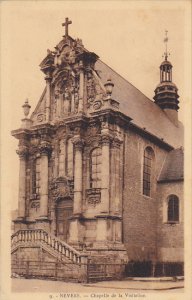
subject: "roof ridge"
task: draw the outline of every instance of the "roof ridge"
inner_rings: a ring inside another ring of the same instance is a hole
[[[116,71],[103,61],[99,58],[98,60],[113,72],[127,83],[129,84],[135,89],[142,95],[144,96],[147,101],[148,99],[148,102],[152,103],[154,107],[156,107],[157,108],[159,112],[161,112],[168,121],[168,122],[173,125],[171,126],[180,127],[178,126],[177,126],[172,122],[171,121],[168,117],[166,113],[156,104],[153,100],[148,97],[141,91],[135,86],[131,83],[125,78]],[[179,123],[183,123],[179,120],[178,119]]]
[[[120,74],[112,68],[107,64],[104,62],[99,58],[98,60],[100,61],[109,68],[120,77],[125,81],[128,83],[138,91],[144,96],[151,102],[155,104],[155,106],[157,106],[153,100],[152,100],[148,97],[141,91],[135,86]]]
[[[46,93],[46,88],[47,90],[46,86],[45,86],[43,91],[36,105],[34,110],[31,114],[30,119],[32,120],[33,117],[37,111],[40,105],[43,100]]]

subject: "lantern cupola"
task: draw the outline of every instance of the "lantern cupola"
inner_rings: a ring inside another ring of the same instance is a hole
[[[155,102],[167,115],[172,122],[176,125],[177,125],[178,121],[178,113],[179,105],[178,107],[179,102],[178,98],[179,98],[177,86],[172,82],[172,65],[168,60],[168,56],[170,55],[167,50],[167,43],[168,41],[167,32],[166,30],[166,35],[164,41],[166,45],[166,49],[164,55],[165,60],[161,63],[160,68],[160,82],[156,88],[155,90],[155,94],[154,98]]]

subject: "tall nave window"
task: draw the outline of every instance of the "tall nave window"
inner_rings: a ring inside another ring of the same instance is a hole
[[[90,169],[90,187],[93,188],[101,188],[101,162],[102,164],[101,157],[101,147],[100,149],[99,147],[92,150],[90,160],[91,160]]]
[[[144,152],[143,169],[143,194],[147,196],[150,196],[151,194],[151,182],[152,168],[154,153],[152,149],[153,148],[147,147]]]

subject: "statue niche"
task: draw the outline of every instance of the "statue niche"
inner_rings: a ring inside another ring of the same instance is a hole
[[[56,82],[55,83],[54,93],[56,110],[55,108],[56,113],[56,117],[59,118],[72,114],[76,113],[78,112],[79,94],[79,84],[78,80],[79,80],[78,76],[73,72],[68,72],[68,74],[61,72],[60,76],[58,77]]]
[[[99,78],[97,74],[92,72],[93,71],[89,71],[87,74],[87,108],[90,109],[96,110],[100,109],[103,104],[103,98],[105,95],[105,94],[101,87],[99,83]]]

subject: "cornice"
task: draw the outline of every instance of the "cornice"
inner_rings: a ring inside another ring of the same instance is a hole
[[[183,182],[184,180],[183,176],[182,178],[172,179],[168,179],[158,180],[157,183],[159,184],[174,183],[179,182]]]
[[[123,127],[128,127],[130,122],[132,119],[128,116],[125,115],[119,111],[115,111],[111,109],[107,109],[99,111],[90,113],[91,118],[90,116],[89,120],[97,120],[98,117],[102,123],[103,119],[107,118],[108,122],[111,123],[115,123]]]
[[[21,128],[11,131],[11,135],[18,139],[27,138],[35,134],[40,134],[38,135],[45,134],[49,135],[54,133],[55,129],[53,125],[49,124],[39,124],[41,125],[31,126],[33,127],[29,129],[25,129]]]
[[[154,135],[145,129],[138,126],[130,122],[129,127],[129,129],[137,133],[141,136],[147,139],[160,147],[165,149],[169,151],[174,149],[174,147],[169,144],[162,139]]]

